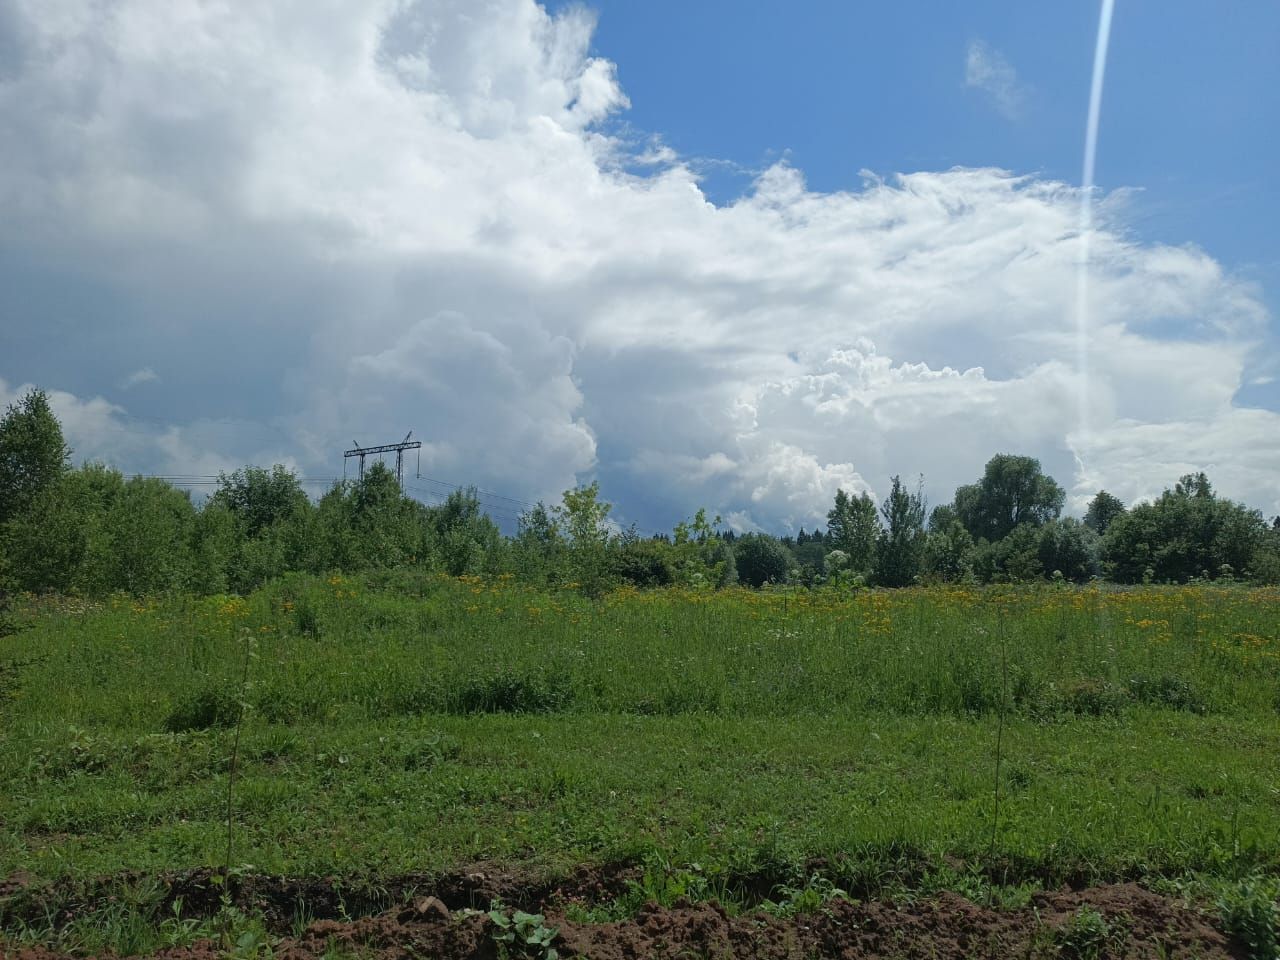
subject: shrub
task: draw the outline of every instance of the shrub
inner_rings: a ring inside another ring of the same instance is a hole
[[[763,534],[749,534],[738,539],[734,547],[734,557],[739,581],[757,589],[768,582],[785,583],[790,565],[790,556],[786,549],[776,538]]]
[[[623,544],[616,552],[613,562],[614,571],[620,579],[641,588],[648,587],[666,586],[673,582],[674,576],[668,556],[663,544],[653,541],[639,540]]]

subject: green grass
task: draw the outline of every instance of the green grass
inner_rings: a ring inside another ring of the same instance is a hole
[[[245,705],[236,790],[234,863],[260,872],[376,878],[494,860],[555,875],[583,862],[646,862],[654,889],[748,899],[749,878],[766,876],[781,889],[836,888],[856,894],[947,886],[997,898],[1018,885],[1088,880],[1280,874],[1280,640],[1280,592],[1238,588],[965,590],[945,588],[854,595],[671,592],[615,595],[600,601],[536,593],[508,584],[397,574],[355,579],[288,578],[249,597],[101,603],[32,599],[18,610],[19,633],[0,639],[0,877],[22,870],[40,880],[219,866],[226,855],[225,803],[234,725]],[[995,823],[995,748],[1004,713],[999,821]],[[815,886],[812,861],[826,860]],[[240,689],[247,652],[250,684]]]

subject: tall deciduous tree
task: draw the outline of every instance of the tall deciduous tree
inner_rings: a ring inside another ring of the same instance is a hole
[[[429,528],[433,535],[433,554],[446,572],[455,576],[466,574],[497,573],[502,541],[500,532],[490,517],[484,513],[475,488],[451,491],[444,503],[427,509],[425,513]]]
[[[753,533],[739,537],[734,545],[734,553],[739,581],[757,589],[767,583],[785,583],[791,563],[790,554],[778,539],[767,534]]]
[[[1084,519],[1085,525],[1099,535],[1103,535],[1114,519],[1125,512],[1125,506],[1118,498],[1104,490],[1100,490],[1088,505]]]
[[[1183,582],[1194,577],[1237,576],[1251,569],[1256,553],[1264,544],[1265,522],[1259,512],[1216,496],[1206,476],[1201,473],[1182,477],[1172,490],[1167,490],[1153,503],[1141,503],[1112,521],[1103,540],[1103,557],[1111,577],[1121,582],[1138,582],[1149,575],[1157,581]]]
[[[865,491],[858,496],[852,496],[838,488],[833,508],[828,514],[828,532],[827,547],[844,551],[848,559],[848,568],[856,572],[866,573],[873,565],[876,541],[881,529],[875,503]]]
[[[1032,457],[998,454],[986,464],[983,477],[977,484],[963,486],[957,489],[954,504],[957,515],[974,537],[996,542],[1024,523],[1037,527],[1059,516],[1066,494],[1053,478],[1043,473],[1039,461]]]
[[[283,465],[276,464],[270,470],[249,466],[230,474],[219,474],[219,489],[210,498],[213,503],[227,509],[241,522],[248,537],[254,537],[275,523],[289,519],[297,512],[308,508],[309,501],[296,475]]]
[[[891,481],[891,490],[881,506],[883,525],[877,544],[875,570],[876,583],[885,586],[907,586],[921,573],[926,541],[924,526],[926,511],[925,501],[920,487],[912,494],[896,475]]]
[[[931,516],[924,555],[925,572],[935,577],[950,581],[960,580],[971,574],[973,539],[963,525],[956,519],[947,519],[945,514],[940,515],[936,508]]]
[[[583,591],[591,595],[598,595],[608,588],[612,580],[612,573],[609,562],[609,549],[616,538],[606,520],[613,506],[599,498],[598,481],[563,492],[562,505],[555,506],[552,512],[557,525],[567,541],[567,572]]]
[[[70,451],[65,443],[60,424],[52,412],[45,392],[37,388],[29,391],[17,403],[9,405],[4,417],[0,421],[0,525],[26,510],[40,494],[52,488],[67,469]]]

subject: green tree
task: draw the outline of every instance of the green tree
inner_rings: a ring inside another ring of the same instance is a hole
[[[736,580],[736,575],[730,575],[733,564],[732,549],[726,549],[717,528],[721,521],[719,515],[709,520],[705,508],[700,508],[692,519],[678,522],[674,527],[670,543],[666,548],[674,582],[690,585],[710,585],[719,587]]]
[[[98,595],[117,589],[116,549],[108,521],[125,482],[118,471],[98,464],[87,464],[79,468],[65,471],[56,481],[42,489],[20,514],[11,519],[0,531],[12,563],[10,581],[24,589],[35,591],[78,591]]]
[[[350,489],[350,519],[357,546],[355,561],[358,567],[389,567],[401,565],[415,558],[423,540],[424,511],[420,505],[404,496],[396,476],[385,464],[375,463]]]
[[[904,487],[899,476],[894,476],[891,481],[891,491],[881,506],[883,522],[876,549],[875,578],[878,585],[896,587],[909,585],[921,574],[926,538],[924,527],[926,506],[920,485],[913,494]]]
[[[517,533],[512,543],[511,552],[515,571],[522,581],[535,585],[542,586],[560,582],[559,578],[563,572],[568,548],[555,515],[540,501],[533,507],[522,513],[519,519]]]
[[[124,483],[106,520],[112,546],[115,572],[113,579],[116,587],[137,595],[146,595],[179,590],[187,587],[192,571],[191,543],[196,513],[188,495],[163,481],[151,478],[135,477]]]
[[[1039,526],[1059,516],[1065,499],[1065,493],[1055,480],[1042,472],[1040,462],[1032,457],[998,454],[986,464],[983,477],[978,483],[957,488],[954,502],[956,514],[975,539],[984,538],[992,542],[1000,540],[1021,524]]]
[[[0,525],[25,511],[41,493],[49,490],[56,484],[68,467],[70,451],[64,441],[60,424],[50,408],[47,396],[42,389],[30,389],[17,403],[9,405],[0,423]]]
[[[0,530],[0,537],[8,566],[6,578],[10,585],[33,592],[53,591],[66,592],[75,588],[82,576],[86,545],[86,532],[90,525],[82,490],[72,476],[61,478],[39,490]]]
[[[74,584],[75,588],[91,595],[101,595],[124,588],[119,579],[119,567],[116,545],[117,534],[113,528],[113,518],[118,516],[118,505],[125,488],[125,477],[114,468],[98,463],[88,463],[67,473],[64,481],[68,489],[68,497],[78,525],[81,544],[79,567]]]
[[[785,583],[791,563],[791,557],[785,546],[775,537],[761,533],[752,533],[737,538],[733,548],[737,573],[740,582],[757,589],[767,583]]]
[[[502,539],[500,531],[489,516],[483,512],[476,488],[452,491],[443,504],[426,509],[426,517],[432,536],[432,551],[443,570],[453,576],[467,574],[493,574],[498,572],[502,555]]]
[[[596,597],[606,591],[613,582],[610,548],[615,545],[616,537],[606,520],[612,508],[610,504],[600,499],[598,481],[563,492],[562,504],[553,507],[552,514],[567,546],[566,557],[566,574],[584,593]]]
[[[1187,474],[1152,503],[1140,503],[1112,521],[1102,542],[1102,558],[1111,577],[1123,583],[1141,582],[1149,569],[1156,581],[1184,582],[1195,577],[1217,578],[1228,568],[1233,576],[1251,570],[1256,552],[1265,544],[1266,525],[1260,513],[1216,495],[1205,474]]]
[[[315,514],[316,523],[315,546],[311,569],[315,572],[330,570],[350,571],[357,569],[362,565],[363,547],[357,536],[354,499],[355,481],[344,481],[333,485],[317,502]]]
[[[1017,525],[1009,534],[994,545],[997,571],[994,579],[1000,582],[1025,583],[1039,579],[1045,571],[1040,556],[1040,527],[1030,522]]]
[[[1122,501],[1104,490],[1099,490],[1088,505],[1084,519],[1084,524],[1100,536],[1105,533],[1113,520],[1125,512],[1125,507]]]
[[[970,554],[971,565],[975,578],[984,583],[1011,583],[1027,582],[1039,579],[1044,571],[1040,556],[1040,528],[1028,523],[1019,525],[1005,537],[992,543],[984,538],[978,540]]]
[[[808,587],[821,582],[825,575],[825,559],[828,551],[820,538],[809,539],[807,536],[804,542],[797,541],[790,550],[793,560],[793,566],[797,569],[799,582]]]
[[[967,578],[972,572],[972,552],[974,544],[972,537],[958,519],[952,519],[944,524],[935,525],[934,521],[939,516],[936,508],[930,518],[930,529],[926,541],[923,562],[925,572],[936,578],[948,581],[957,581]]]
[[[1065,579],[1075,582],[1084,582],[1099,572],[1099,538],[1093,528],[1078,520],[1068,517],[1045,524],[1040,530],[1037,554],[1041,568],[1046,575],[1052,575],[1054,571],[1060,572]]]
[[[931,533],[948,531],[952,523],[961,521],[954,505],[949,503],[935,506],[930,513],[927,530]]]
[[[256,537],[265,529],[276,523],[290,519],[297,512],[306,510],[311,504],[295,473],[282,465],[276,464],[270,470],[249,466],[229,474],[219,474],[219,487],[210,499],[216,505],[226,508],[238,519],[248,537]]]
[[[190,583],[193,591],[204,595],[229,592],[230,587],[230,573],[235,562],[241,542],[241,537],[236,517],[225,507],[207,500],[192,524],[191,537],[192,569]]]
[[[857,573],[864,573],[870,570],[874,563],[876,542],[881,529],[875,503],[866,491],[855,497],[838,488],[833,508],[828,514],[828,533],[825,544],[830,548],[842,550],[848,556],[848,568]]]
[[[1263,533],[1255,550],[1248,572],[1257,582],[1273,585],[1280,584],[1280,517],[1277,517]]]
[[[641,588],[667,586],[675,581],[675,573],[673,569],[671,547],[661,540],[641,538],[637,536],[626,536],[614,551],[613,566],[615,574],[625,582]]]
[[[736,560],[733,546],[725,537],[721,536],[712,541],[708,554],[708,562],[714,573],[714,585],[719,588],[733,585],[739,582]]]

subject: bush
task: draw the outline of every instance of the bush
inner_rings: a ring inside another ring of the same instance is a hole
[[[671,585],[675,577],[666,550],[662,544],[654,541],[639,540],[625,543],[616,551],[613,563],[614,572],[622,580],[641,588]]]
[[[738,539],[734,547],[734,557],[739,581],[757,589],[768,582],[785,583],[790,565],[790,556],[787,550],[776,538],[763,534],[749,534]]]

